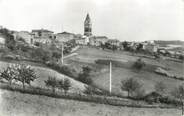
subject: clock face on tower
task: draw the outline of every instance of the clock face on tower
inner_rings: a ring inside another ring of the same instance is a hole
[[[92,27],[91,20],[89,15],[88,13],[84,22],[84,35],[87,36],[91,36],[92,34]]]

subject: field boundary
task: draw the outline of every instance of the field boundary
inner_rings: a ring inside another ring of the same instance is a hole
[[[99,104],[105,104],[115,106],[131,107],[140,108],[157,108],[172,109],[176,109],[177,107],[177,106],[162,104],[160,104],[150,105],[145,102],[145,103],[137,101],[131,100],[115,97],[104,96],[96,95],[88,95],[84,94],[70,93],[65,94],[65,93],[58,91],[54,93],[51,90],[37,87],[30,86],[26,86],[25,89],[21,88],[23,87],[17,84],[13,84],[10,86],[9,84],[0,82],[0,89],[8,90],[10,91],[19,92],[24,94],[39,95],[47,96],[48,97],[59,98],[71,100],[76,100],[84,102],[91,102]]]

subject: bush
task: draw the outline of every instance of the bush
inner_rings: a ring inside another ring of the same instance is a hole
[[[89,77],[90,75],[91,69],[87,66],[85,67],[84,68],[83,66],[82,71],[78,76],[77,80],[78,80],[89,85],[91,85],[93,82],[91,78]]]
[[[145,66],[145,62],[141,60],[143,59],[139,58],[133,65],[133,69],[134,68],[138,70],[140,70]]]
[[[54,93],[55,93],[55,89],[56,89],[58,83],[57,82],[56,77],[49,76],[47,80],[46,79],[45,84],[47,87],[51,87],[53,92]]]
[[[50,62],[46,64],[47,66],[57,71],[70,77],[76,78],[76,76],[72,73],[76,71],[73,69],[68,68],[70,67],[63,65],[65,66],[59,66],[61,65],[54,63],[56,62]]]

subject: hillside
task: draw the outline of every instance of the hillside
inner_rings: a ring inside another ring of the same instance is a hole
[[[149,108],[137,108],[121,107],[99,104],[84,102],[75,101],[73,100],[57,99],[44,96],[31,95],[27,94],[23,94],[15,92],[12,92],[4,90],[0,90],[0,105],[1,103],[0,111],[0,115],[5,116],[24,116],[22,115],[31,116],[50,116],[48,115],[57,116],[180,116],[181,111],[176,109],[169,109]]]
[[[155,60],[151,58],[142,57],[143,61],[145,61],[146,65],[146,66],[142,71],[138,72],[133,71],[130,67],[131,67],[132,63],[136,61],[139,57],[138,55],[133,55],[130,53],[121,51],[117,51],[113,52],[108,50],[103,50],[95,48],[85,47],[77,51],[78,55],[71,58],[65,60],[68,64],[68,65],[72,66],[77,70],[84,65],[87,65],[91,67],[93,71],[92,72],[91,77],[94,81],[95,85],[96,85],[100,88],[102,88],[108,90],[109,86],[109,66],[107,65],[100,65],[95,63],[96,60],[101,59],[109,59],[121,62],[122,66],[123,67],[117,67],[113,66],[112,71],[112,90],[113,92],[122,94],[121,90],[120,89],[121,80],[124,79],[128,78],[133,77],[140,81],[147,92],[155,91],[154,90],[154,85],[158,82],[163,81],[166,85],[166,91],[169,92],[178,85],[182,84],[184,82],[182,81],[165,77],[166,76],[156,74],[154,71],[157,67],[162,67],[168,69],[168,71],[174,74],[181,76],[183,75],[183,68],[184,64],[176,62],[164,60],[165,59],[160,59],[160,61]]]
[[[35,69],[36,73],[36,74],[39,78],[35,80],[32,84],[33,86],[45,88],[45,84],[44,81],[48,79],[48,76],[54,76],[59,79],[61,79],[68,78],[71,82],[71,87],[70,92],[77,92],[77,93],[81,92],[85,90],[85,86],[84,84],[69,77],[65,75],[59,73],[51,69],[45,67],[35,66],[31,66]],[[11,63],[9,63],[1,61],[0,62],[0,71],[1,71]]]

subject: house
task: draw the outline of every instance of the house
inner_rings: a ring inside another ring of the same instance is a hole
[[[32,30],[32,34],[34,38],[33,41],[34,44],[38,43],[47,44],[51,44],[54,39],[55,39],[54,32],[50,31],[46,29],[40,29],[36,30]]]
[[[101,44],[105,44],[108,40],[109,39],[105,36],[93,36],[89,38],[89,44],[93,46],[100,46]]]
[[[89,37],[85,36],[83,36],[80,38],[75,39],[75,43],[81,45],[88,45],[89,43]]]
[[[0,48],[4,48],[5,46],[5,38],[0,36]]]
[[[49,38],[42,38],[36,37],[38,38],[34,38],[34,44],[37,44],[38,43],[50,45],[51,44],[53,40]]]
[[[54,34],[52,33],[55,33],[46,29],[39,29],[37,30],[32,30],[32,35],[33,33],[34,38],[47,38],[54,39]]]
[[[59,42],[67,42],[73,39],[75,39],[75,34],[67,32],[61,32],[63,33],[59,33],[55,34],[55,40]]]
[[[154,53],[158,51],[158,45],[157,45],[153,42],[145,42],[141,43],[143,44],[143,50],[145,50],[151,53]]]
[[[19,31],[21,32],[16,32],[14,36],[15,38],[15,40],[19,40],[23,39],[24,41],[30,45],[34,44],[33,43],[33,38],[34,40],[33,34],[32,34],[27,31]]]
[[[112,45],[119,46],[120,46],[120,41],[116,39],[110,39],[106,42]]]

